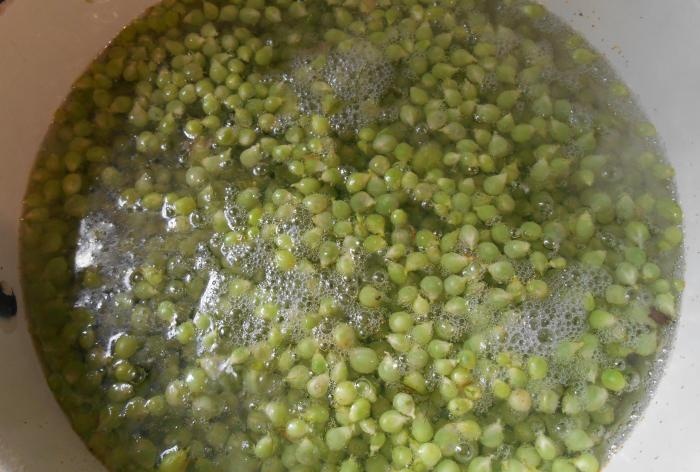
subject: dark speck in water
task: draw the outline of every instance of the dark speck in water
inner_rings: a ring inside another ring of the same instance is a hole
[[[668,324],[671,320],[668,316],[654,308],[652,308],[649,314],[650,318],[655,321],[658,325],[663,325],[661,326]]]
[[[17,304],[16,297],[11,289],[8,293],[4,285],[0,283],[0,318],[10,318],[16,315],[17,311]],[[0,0],[1,4],[3,0]]]

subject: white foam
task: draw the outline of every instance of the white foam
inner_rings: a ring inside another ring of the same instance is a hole
[[[260,238],[232,245],[224,244],[220,237],[215,243],[224,261],[236,273],[251,280],[252,290],[239,296],[232,296],[228,288],[234,277],[217,270],[212,270],[206,287],[199,301],[199,311],[209,313],[214,322],[214,330],[224,326],[235,327],[229,333],[239,345],[248,345],[260,339],[266,332],[268,322],[260,318],[255,309],[261,304],[270,303],[277,305],[278,313],[275,321],[292,340],[298,340],[310,334],[303,325],[307,314],[317,312],[321,301],[331,298],[342,311],[339,315],[323,319],[311,332],[321,345],[331,348],[333,327],[344,322],[353,326],[360,337],[370,337],[379,330],[386,316],[383,311],[368,309],[360,305],[357,299],[360,284],[370,283],[380,290],[388,290],[390,283],[385,275],[367,266],[367,257],[359,250],[349,251],[355,263],[355,277],[344,277],[332,269],[318,270],[311,264],[305,262],[318,256],[302,242],[305,231],[313,227],[308,213],[297,209],[290,218],[283,220],[272,218],[266,223],[277,225],[277,234],[290,236],[298,263],[292,270],[283,272],[278,270],[274,261],[276,247]],[[231,204],[227,209],[227,220],[232,227],[239,224],[242,209]]]
[[[559,271],[553,271],[546,279],[551,294],[543,300],[526,300],[517,309],[517,316],[505,326],[506,336],[504,342],[505,349],[527,354],[550,356],[556,347],[562,342],[574,339],[585,332],[587,325],[587,312],[584,306],[585,297],[590,293],[596,296],[602,296],[606,287],[612,283],[612,278],[606,270],[575,264]]]
[[[396,118],[398,110],[384,109],[380,102],[393,82],[396,72],[394,67],[379,49],[366,40],[356,39],[348,46],[338,47],[331,51],[308,51],[298,56],[291,61],[289,73],[284,75],[297,97],[300,110],[307,114],[323,114],[322,99],[323,95],[317,91],[318,84],[324,84],[341,104],[340,109],[328,115],[331,126],[338,131],[356,130],[370,123],[380,121],[390,121]]]

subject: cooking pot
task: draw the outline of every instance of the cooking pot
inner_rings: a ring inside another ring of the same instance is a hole
[[[116,33],[155,1],[143,0],[7,0],[0,2],[0,233],[0,278],[6,288],[13,289],[18,298],[19,312],[14,318],[0,320],[0,471],[5,472],[75,472],[104,470],[72,430],[47,386],[29,334],[18,281],[18,221],[28,173],[53,113],[69,91],[70,85]],[[657,128],[676,173],[681,203],[685,213],[686,283],[677,335],[666,369],[653,398],[632,432],[606,468],[606,472],[696,472],[700,470],[700,377],[697,364],[700,360],[700,231],[700,165],[698,161],[700,139],[700,0],[547,0],[543,3],[585,36],[610,62],[638,97],[640,103]]]

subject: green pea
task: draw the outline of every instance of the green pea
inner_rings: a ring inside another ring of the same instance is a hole
[[[286,435],[292,439],[300,439],[307,435],[310,431],[309,425],[305,421],[301,419],[292,419],[287,423],[286,428]]]
[[[389,318],[389,326],[393,333],[406,333],[413,327],[414,321],[413,317],[407,312],[402,311],[393,313]]]
[[[578,239],[585,241],[589,240],[595,232],[595,226],[592,215],[587,212],[583,212],[576,221],[575,229],[575,233]]]
[[[392,462],[395,466],[400,467],[404,467],[409,465],[413,460],[413,453],[409,447],[399,445],[401,446],[394,446],[391,451],[392,457]]]
[[[495,448],[499,446],[503,443],[504,439],[504,430],[502,425],[498,422],[492,423],[482,428],[482,434],[480,439],[480,443],[486,447]]]
[[[488,150],[489,154],[495,158],[503,158],[510,154],[512,150],[512,145],[507,139],[500,135],[494,133],[490,141],[488,146]],[[487,171],[487,169],[483,169]]]
[[[485,192],[490,195],[500,195],[504,191],[507,180],[507,175],[502,173],[492,176],[487,177],[484,181],[483,186]]]
[[[566,459],[558,458],[553,461],[552,466],[552,472],[576,472],[576,468]]]
[[[449,273],[454,274],[461,272],[466,266],[468,262],[467,257],[463,255],[455,253],[449,253],[442,255],[440,262],[443,269]]]
[[[435,359],[443,359],[447,357],[449,353],[452,349],[452,344],[446,341],[434,339],[428,343],[427,350],[430,356]]]
[[[516,456],[522,464],[529,467],[534,468],[538,467],[541,463],[541,459],[537,451],[534,446],[524,445],[519,447],[516,451]]]
[[[411,434],[413,438],[417,441],[421,443],[426,443],[432,439],[433,435],[433,429],[431,424],[426,417],[422,415],[418,415],[413,421],[411,425]]]
[[[582,454],[572,459],[572,461],[576,468],[581,472],[598,472],[600,469],[600,465],[598,460],[593,454],[589,453],[582,453]]]
[[[514,410],[523,413],[529,412],[532,407],[532,398],[527,390],[519,388],[512,391],[508,397],[508,405]]]
[[[650,234],[648,228],[644,223],[637,221],[630,221],[625,227],[625,234],[628,239],[632,242],[636,244],[640,247],[643,247],[645,242],[650,238]]]
[[[605,388],[614,392],[619,392],[623,390],[627,386],[627,382],[623,374],[619,370],[615,369],[604,369],[601,374],[601,382]]]
[[[494,262],[500,255],[500,251],[496,245],[490,242],[483,242],[478,245],[477,250],[477,254],[482,261],[488,263]]]
[[[122,359],[127,359],[136,353],[139,348],[139,344],[136,338],[130,335],[121,335],[116,341],[114,345],[114,355]]]
[[[540,356],[535,356],[530,357],[527,364],[528,372],[529,376],[534,380],[540,380],[546,377],[549,369],[548,363],[546,359]]]
[[[608,394],[605,389],[596,385],[587,385],[584,394],[584,404],[586,411],[592,412],[600,410],[605,404],[608,398]]]
[[[405,268],[406,266],[406,271],[411,272],[424,269],[430,265],[430,261],[425,253],[419,252],[414,252],[406,256],[406,261]]]
[[[169,451],[161,457],[160,463],[158,467],[158,472],[183,472],[188,468],[189,459],[186,451],[179,449]]]
[[[387,341],[395,351],[403,353],[409,351],[411,347],[411,341],[409,336],[405,334],[392,333],[386,336]]]
[[[430,300],[434,300],[438,299],[441,295],[443,291],[443,284],[441,279],[435,276],[426,276],[421,280],[420,285],[421,289]]]
[[[420,109],[414,106],[406,104],[401,107],[399,112],[399,116],[402,122],[410,126],[415,126],[420,119],[421,113]],[[420,96],[416,98],[420,100]],[[405,160],[404,158],[399,160]],[[397,151],[398,146],[395,150]]]
[[[355,387],[353,383],[349,381],[345,380],[338,383],[335,388],[333,394],[335,402],[342,406],[348,406],[353,403],[357,396],[357,392]]]
[[[382,430],[388,433],[396,433],[400,431],[409,420],[409,418],[403,415],[395,410],[388,410],[381,415],[379,419],[379,424]]]
[[[355,422],[361,421],[370,417],[371,411],[371,404],[368,400],[364,398],[360,398],[355,401],[350,407],[349,413],[349,417],[350,421]]]
[[[326,433],[325,438],[326,444],[331,451],[339,451],[345,449],[353,434],[353,428],[348,426],[343,427],[330,428]]]
[[[350,366],[358,373],[367,374],[374,372],[377,368],[379,364],[379,360],[377,355],[374,350],[366,347],[357,347],[350,350],[349,357]]]
[[[422,89],[418,87],[411,87],[409,91],[409,96],[413,104],[418,105],[425,105],[429,98],[428,94]]]
[[[268,434],[259,439],[255,446],[254,452],[256,456],[261,459],[272,457],[275,451],[276,446],[275,441],[272,436]]]
[[[617,318],[609,312],[602,310],[593,310],[589,316],[589,323],[592,328],[599,330],[607,329],[613,326],[617,323]]]
[[[329,384],[329,378],[328,374],[321,374],[311,378],[308,382],[306,387],[307,391],[311,397],[316,398],[324,398],[328,390]]]
[[[659,268],[656,264],[648,262],[642,266],[642,276],[643,280],[648,281],[652,281],[656,280],[660,276],[661,272]]]
[[[592,440],[584,430],[580,429],[574,429],[564,434],[564,442],[568,451],[575,452],[579,452],[591,448],[594,444]]]
[[[351,197],[350,201],[350,205],[353,210],[358,213],[365,213],[369,211],[375,204],[376,200],[370,196],[367,192],[362,191],[355,194]]]
[[[534,445],[538,453],[543,460],[548,461],[554,460],[559,454],[559,451],[556,444],[552,439],[548,437],[543,434],[537,436]]]
[[[501,117],[501,112],[497,106],[492,104],[485,104],[481,105],[477,105],[474,117],[476,121],[484,123],[495,123]]]
[[[467,469],[467,472],[492,472],[493,469],[492,464],[492,460],[493,460],[491,456],[486,457],[478,456],[471,460]]]
[[[444,280],[443,284],[446,295],[454,296],[459,295],[463,293],[466,287],[467,281],[466,277],[463,277],[455,275],[450,275]]]
[[[583,407],[582,403],[578,397],[566,392],[562,399],[562,413],[569,416],[575,416],[579,414],[583,411]]]
[[[542,234],[542,229],[538,223],[530,221],[526,221],[520,226],[519,231],[523,238],[527,241],[531,242],[536,241],[541,238]]]
[[[507,282],[514,277],[514,269],[511,263],[507,261],[498,261],[490,264],[487,268],[494,280],[500,283],[504,283]]]
[[[526,256],[530,250],[531,246],[530,242],[518,240],[512,240],[505,243],[503,249],[505,255],[511,259],[520,259]]]
[[[344,460],[340,465],[339,472],[359,472],[362,470],[360,465],[354,457],[349,458]]]
[[[529,124],[518,124],[513,127],[510,131],[510,135],[514,142],[519,143],[525,143],[530,141],[534,136],[536,131],[535,127]]]
[[[325,242],[320,245],[318,249],[319,257],[320,264],[324,267],[328,267],[335,264],[340,254],[340,249],[333,243],[329,242]]]
[[[401,377],[402,373],[399,363],[390,356],[387,353],[379,364],[377,370],[377,375],[384,381],[390,383],[398,381]]]
[[[416,460],[418,460],[428,468],[431,469],[435,467],[438,463],[442,457],[442,453],[439,447],[433,443],[427,442],[429,443],[424,443],[419,446],[415,453]]]
[[[516,459],[507,459],[501,464],[501,468],[502,472],[526,472],[527,470],[526,466],[522,464],[523,463]]]
[[[606,300],[610,303],[616,305],[626,305],[629,301],[629,294],[626,288],[620,285],[612,284],[606,288],[605,295]]]
[[[365,285],[360,291],[358,298],[361,304],[367,307],[371,308],[375,308],[379,306],[383,297],[382,293],[370,285]]]
[[[270,402],[264,407],[264,412],[272,424],[277,427],[280,427],[286,424],[288,418],[288,414],[286,405],[281,402]]]
[[[428,126],[431,130],[437,130],[443,127],[447,124],[448,118],[447,113],[442,110],[435,110],[427,113],[426,116],[426,122]]]
[[[388,469],[389,465],[387,459],[382,455],[373,455],[365,461],[365,466],[364,470],[368,472],[380,472]]]
[[[286,250],[278,250],[275,254],[275,261],[278,268],[282,271],[288,271],[295,267],[296,262],[296,258],[290,251]]]
[[[676,315],[676,311],[675,300],[671,293],[660,293],[655,296],[654,302],[654,306],[660,311],[666,315],[675,319]]]
[[[234,349],[229,357],[229,361],[234,365],[243,364],[249,359],[250,355],[250,350],[242,345],[241,347]]]
[[[307,367],[302,365],[296,365],[290,369],[285,379],[290,386],[291,387],[300,390],[305,388],[307,383],[311,377],[311,373]]]

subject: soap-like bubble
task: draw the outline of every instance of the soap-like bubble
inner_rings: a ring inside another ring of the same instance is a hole
[[[561,342],[575,339],[586,330],[588,313],[584,307],[584,301],[588,294],[599,296],[604,295],[605,288],[612,283],[612,278],[606,269],[600,269],[576,264],[559,271],[553,271],[546,279],[551,294],[543,300],[526,300],[517,309],[517,316],[505,326],[506,336],[504,343],[504,349],[529,355],[535,354],[549,357]]]
[[[338,110],[329,114],[330,125],[337,131],[356,130],[370,123],[392,119],[398,111],[385,111],[381,102],[394,80],[396,72],[395,68],[384,55],[381,50],[368,41],[357,39],[348,45],[344,43],[329,52],[326,48],[302,53],[291,61],[289,73],[283,76],[297,96],[300,112],[307,114],[325,114],[323,102],[329,94],[340,104]]]

